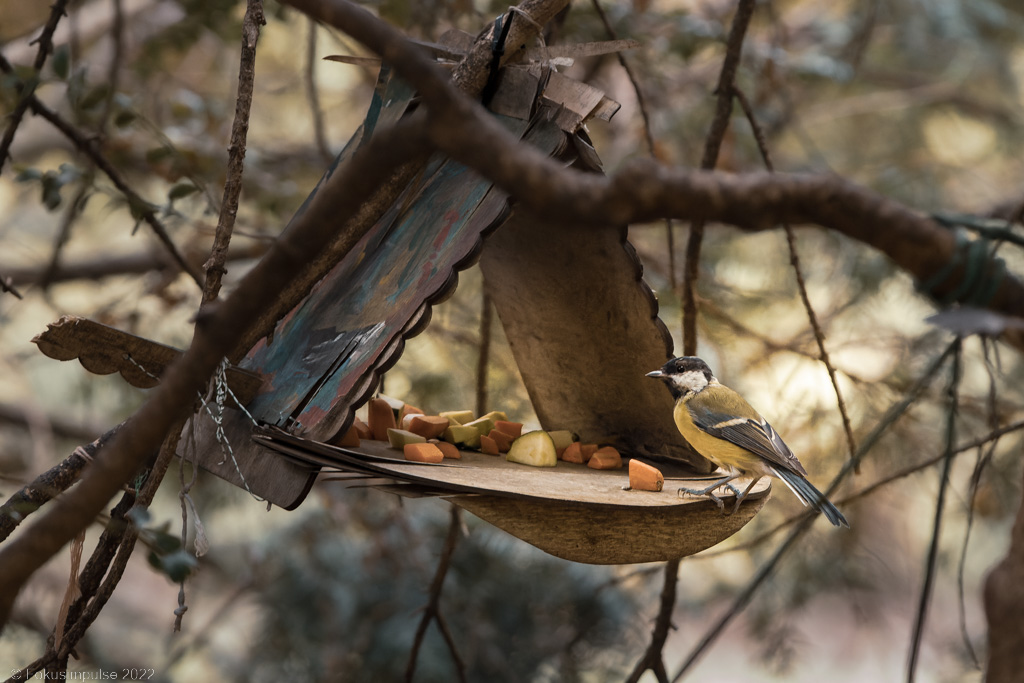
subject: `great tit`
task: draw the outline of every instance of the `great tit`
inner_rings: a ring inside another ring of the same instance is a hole
[[[668,361],[661,369],[646,374],[665,382],[675,400],[674,421],[681,434],[697,452],[727,472],[726,476],[702,490],[680,489],[680,493],[709,496],[722,508],[722,502],[711,493],[724,485],[737,494],[736,509],[762,476],[773,476],[783,481],[802,503],[822,512],[833,525],[850,527],[848,522],[836,507],[806,479],[807,472],[789,448],[766,420],[737,393],[717,381],[707,363],[696,357],[679,357]],[[743,475],[754,476],[753,480],[741,494],[730,482]]]

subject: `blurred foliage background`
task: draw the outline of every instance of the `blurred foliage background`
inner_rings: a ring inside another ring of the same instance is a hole
[[[322,481],[296,513],[269,510],[215,477],[202,474],[192,493],[213,547],[188,585],[184,632],[170,637],[178,587],[135,557],[115,597],[79,646],[72,667],[86,671],[153,668],[159,680],[392,680],[401,677],[447,526],[447,505]],[[772,1],[758,4],[737,82],[753,103],[779,170],[838,173],[919,209],[1007,217],[1021,204],[1024,10],[1014,0]],[[27,117],[0,178],[0,276],[11,277],[25,298],[0,297],[0,491],[4,496],[131,413],[145,397],[119,380],[41,357],[29,340],[63,313],[84,316],[179,347],[187,346],[200,293],[191,280],[170,266],[137,210],[68,140],[39,118]],[[72,3],[37,95],[82,131],[102,137],[102,152],[167,224],[176,243],[197,266],[206,259],[219,207],[236,86],[242,3],[225,0],[90,0]],[[891,681],[903,672],[938,487],[938,469],[930,467],[891,482],[844,510],[854,528],[837,533],[820,520],[692,675],[725,681]],[[556,560],[467,515],[440,603],[473,680],[617,680],[630,670],[648,641],[662,580],[658,566],[590,567]],[[799,298],[783,232],[750,234],[712,225],[705,238],[700,283],[700,354],[775,425],[821,486],[849,455],[834,395]],[[274,239],[365,114],[376,71],[321,61],[328,54],[365,54],[348,39],[270,1],[259,45],[243,194],[226,283],[228,290]],[[797,243],[811,300],[822,322],[857,437],[862,439],[951,339],[923,320],[936,309],[888,259],[844,237],[817,229],[799,229]],[[980,587],[985,571],[1003,554],[1019,497],[1021,436],[1005,436],[971,486],[981,452],[964,452],[955,461],[940,546],[937,580],[918,681],[980,681],[972,652],[985,653]],[[657,159],[695,167],[711,116],[732,0],[601,2],[617,34],[643,43],[626,54],[645,98]],[[434,411],[474,406],[482,282],[474,267],[385,379],[387,393]],[[794,497],[782,489],[750,525],[720,547],[682,562],[675,628],[665,651],[670,672],[774,547],[773,538],[729,553],[799,510]],[[993,412],[1001,425],[1021,418],[1023,373],[1017,351],[996,345],[987,357],[976,337],[966,342],[958,431],[962,442],[988,432]],[[945,373],[882,440],[844,493],[854,492],[943,452]],[[614,120],[589,130],[608,170],[648,152],[635,88],[614,56],[578,61],[569,71],[624,104]],[[33,578],[0,642],[0,673],[22,666],[43,652],[69,572],[67,552]],[[382,0],[364,4],[416,38],[434,40],[449,26],[476,33],[507,7],[487,0]],[[630,233],[680,349],[679,281],[687,226],[631,225]],[[47,6],[0,0],[2,53],[22,75],[35,55],[30,42],[49,12]],[[488,374],[489,408],[536,421],[497,321]],[[737,107],[718,167],[735,172],[762,168],[751,130]],[[579,1],[551,30],[550,43],[607,39],[593,4]],[[419,680],[453,680],[453,664],[434,625],[418,657]],[[153,508],[153,521],[179,524],[178,476],[170,474]],[[0,78],[0,110],[13,109],[15,77]],[[90,276],[64,280],[52,274],[82,264],[95,266]],[[156,260],[149,272],[124,272],[123,259]],[[1020,251],[1001,249],[1012,272],[1024,273]]]

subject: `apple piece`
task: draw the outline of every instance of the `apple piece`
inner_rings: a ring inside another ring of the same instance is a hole
[[[616,469],[621,468],[623,464],[620,453],[613,447],[602,447],[594,452],[588,463],[588,467],[596,469]]]
[[[397,449],[403,449],[406,444],[425,443],[427,438],[409,431],[390,427],[387,431],[387,436],[390,446]]]
[[[405,404],[402,400],[382,394],[378,394],[377,398],[386,402],[389,406],[397,415],[401,410]]]
[[[442,462],[444,455],[437,445],[432,444],[425,442],[413,443],[406,444],[403,448],[403,452],[406,460],[417,462],[434,463],[438,463]]]
[[[553,441],[547,432],[539,430],[529,432],[521,436],[514,441],[506,457],[506,461],[539,467],[554,467],[557,463],[557,457]]]
[[[446,411],[439,413],[439,416],[448,418],[450,423],[454,425],[461,425],[471,421],[475,418],[473,411],[469,410],[457,410],[453,411]]]
[[[629,484],[632,489],[639,490],[659,492],[663,490],[664,484],[664,477],[661,471],[650,465],[634,458],[629,461]]]
[[[573,433],[568,430],[557,430],[548,432],[554,442],[556,450],[561,450],[567,447],[574,442]]]
[[[487,435],[494,427],[494,421],[488,418],[482,417],[464,424],[465,427],[472,427],[476,429],[480,435]]]
[[[451,425],[443,433],[443,440],[458,445],[463,445],[468,448],[477,448],[479,445],[480,434],[476,428],[464,425]]]
[[[509,419],[504,411],[491,411],[480,417],[490,419],[495,422],[500,420],[502,421],[506,421]]]
[[[387,440],[387,430],[396,428],[395,414],[388,402],[381,398],[373,398],[368,403],[368,425],[372,433],[372,438],[381,441]]]

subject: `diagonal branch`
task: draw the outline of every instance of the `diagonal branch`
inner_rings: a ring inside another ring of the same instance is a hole
[[[121,174],[98,149],[96,140],[80,131],[33,95],[28,95],[25,99],[26,104],[33,112],[49,122],[63,134],[99,168],[103,171],[114,185],[127,199],[130,207],[142,220],[146,222],[177,264],[202,288],[203,284],[198,273],[173,243],[165,226],[157,217],[153,207],[132,189]],[[13,73],[13,68],[7,60],[0,54],[0,70],[8,74]]]
[[[850,420],[843,395],[838,384],[836,371],[831,361],[826,347],[823,329],[811,304],[800,265],[793,228],[787,221],[783,225],[786,236],[792,266],[794,270],[801,299],[808,316],[820,354],[820,358],[827,370],[836,396],[847,441],[850,459],[856,452],[856,445]],[[766,168],[770,173],[774,173],[775,169],[767,145],[767,140],[757,120],[749,100],[738,87],[733,86],[733,91],[752,129],[759,150]]]
[[[720,149],[728,126],[732,108],[732,91],[742,52],[743,41],[756,5],[756,0],[740,0],[727,40],[726,51],[716,91],[717,98],[714,117],[706,141],[700,168],[709,171],[716,166]],[[697,347],[697,326],[696,283],[705,224],[706,220],[699,218],[692,222],[685,253],[682,305],[684,319],[683,334],[683,355],[695,355]]]
[[[428,603],[423,610],[423,614],[416,631],[404,679],[411,682],[414,678],[418,653],[431,620],[436,620],[451,654],[454,662],[459,681],[465,683],[466,679],[465,664],[457,651],[455,642],[440,611],[440,599],[444,581],[448,571],[458,538],[461,525],[460,509],[452,504],[450,522],[446,538],[429,591]]]
[[[66,15],[67,0],[56,0],[52,6],[48,20],[39,37],[34,42],[40,43],[33,65],[34,75],[29,83],[24,83],[18,88],[19,99],[14,109],[8,117],[8,123],[0,140],[0,173],[8,157],[11,144],[25,114],[35,98],[34,93],[36,87],[40,81],[40,74],[45,63],[47,56],[53,52],[53,35],[61,18]],[[9,69],[3,69],[9,74]]]

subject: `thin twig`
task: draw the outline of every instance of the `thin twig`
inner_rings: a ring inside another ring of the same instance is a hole
[[[95,164],[83,178],[81,186],[69,203],[62,219],[58,233],[53,245],[50,259],[40,279],[40,287],[46,291],[52,282],[55,273],[59,270],[62,252],[70,237],[72,226],[80,214],[85,199],[93,184]]]
[[[733,601],[729,608],[706,632],[697,645],[693,648],[672,680],[677,682],[692,667],[717,639],[732,620],[746,607],[756,591],[795,542],[811,525],[818,515],[805,514],[796,524],[774,553],[758,571]],[[853,469],[858,461],[868,453],[888,429],[915,401],[928,386],[935,374],[945,361],[948,355],[953,352],[955,344],[951,344],[945,351],[934,360],[901,400],[889,408],[872,431],[860,444],[856,458],[846,463],[824,493],[827,497],[836,489]]]
[[[964,589],[964,576],[974,516],[976,498],[984,470],[993,457],[998,443],[998,438],[995,438],[986,450],[979,444],[977,457],[970,481],[964,537],[957,571],[958,605],[960,628],[964,646],[976,668],[981,669],[980,660],[972,644],[967,626]],[[991,429],[998,429],[998,419],[996,372],[992,362],[990,351],[990,340],[984,337],[980,337],[989,385],[987,401],[988,415],[988,424]]]
[[[490,363],[490,351],[492,336],[492,329],[493,305],[485,290],[481,297],[480,331],[478,345],[478,358],[476,378],[476,413],[479,417],[485,414],[488,400],[488,370]]]
[[[14,285],[14,279],[10,276],[0,274],[0,291],[11,294],[18,299],[23,299],[22,295]]]
[[[727,129],[732,110],[732,90],[741,57],[744,38],[756,5],[756,0],[740,0],[727,38],[726,51],[716,90],[716,107],[711,126],[705,141],[705,146],[700,169],[711,170],[716,166],[720,149]],[[702,218],[692,222],[687,242],[684,269],[682,305],[683,317],[683,347],[685,355],[695,355],[697,345],[696,336],[697,324],[696,287],[705,222]]]
[[[63,134],[99,168],[103,171],[118,190],[125,196],[133,210],[142,220],[147,223],[178,265],[202,288],[203,282],[199,274],[178,249],[171,239],[165,226],[157,217],[153,207],[132,189],[121,174],[98,149],[95,139],[80,131],[33,95],[27,98],[28,105],[35,114],[46,120]],[[0,70],[6,73],[12,73],[13,69],[4,57],[0,54]]]
[[[933,585],[940,538],[941,525],[953,456],[958,408],[958,394],[961,375],[961,340],[958,336],[955,345],[948,393],[949,405],[947,416],[945,456],[935,508],[932,536],[927,556],[925,574],[914,625],[908,663],[907,679],[908,683],[914,683],[921,642]]]
[[[229,146],[229,155],[224,192],[212,249],[209,257],[204,266],[206,278],[203,288],[203,305],[213,301],[219,295],[233,229],[238,210],[250,113],[252,104],[255,74],[256,48],[260,32],[260,27],[266,23],[262,0],[247,0],[246,11],[243,19],[240,63],[235,111]]]
[[[34,98],[34,92],[40,81],[41,72],[48,55],[53,53],[53,35],[60,20],[66,13],[67,0],[56,0],[52,6],[49,17],[40,35],[34,42],[38,42],[39,46],[33,65],[33,75],[28,82],[21,82],[17,87],[19,99],[12,112],[7,116],[8,123],[0,140],[0,174],[9,155],[10,146],[19,127]]]
[[[653,135],[650,116],[645,96],[640,86],[639,81],[624,53],[620,51],[615,53],[618,61],[625,72],[632,86],[637,99],[637,104],[641,117],[644,136],[648,151],[652,158],[657,158],[656,145]],[[669,285],[672,292],[678,295],[678,285],[676,272],[674,236],[673,222],[671,218],[665,218],[666,244],[668,257]],[[599,0],[592,0],[592,4],[610,40],[618,40],[619,36],[612,25]]]
[[[317,44],[318,22],[312,18],[307,18],[308,28],[307,48],[304,74],[306,91],[312,118],[316,145],[322,160],[326,164],[330,164],[334,158],[330,151],[326,136],[323,113],[320,105],[319,92],[316,80]]]
[[[820,359],[826,368],[835,393],[848,446],[849,456],[852,460],[856,451],[856,445],[850,420],[843,395],[838,383],[836,371],[830,359],[825,343],[825,336],[821,325],[810,301],[800,264],[793,227],[788,221],[781,222],[786,235],[791,265],[794,271],[801,299],[808,316],[820,354]],[[771,173],[775,172],[765,136],[757,120],[750,102],[742,90],[734,85],[732,90],[750,125],[758,148],[766,168]],[[859,469],[854,471],[859,475]]]
[[[651,641],[643,657],[639,660],[630,674],[626,679],[626,683],[637,683],[643,674],[649,669],[654,673],[659,683],[664,683],[668,681],[663,655],[664,645],[669,632],[673,627],[671,619],[675,606],[680,559],[667,561],[664,568],[664,581],[661,594],[659,611],[653,627]]]
[[[411,682],[414,676],[419,649],[431,620],[437,620],[454,662],[459,681],[466,682],[465,665],[457,650],[455,642],[441,616],[439,604],[444,581],[451,562],[461,527],[459,508],[452,504],[449,526],[445,542],[439,558],[437,568],[429,589],[429,597],[416,631],[404,679]]]

